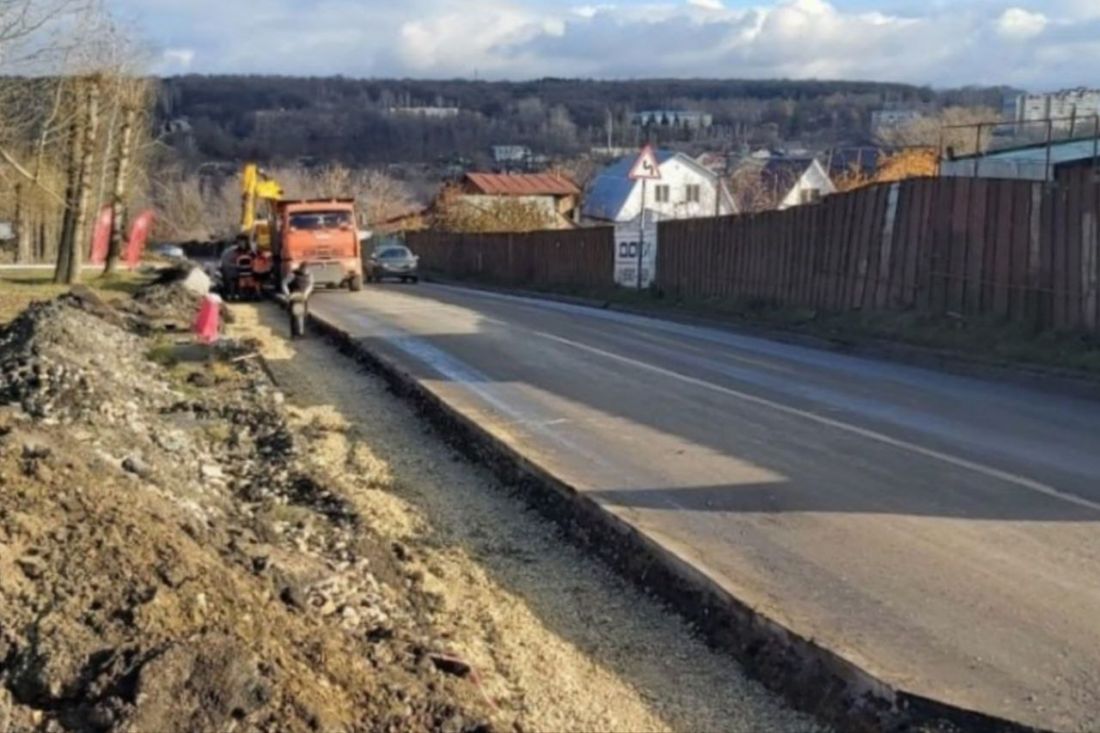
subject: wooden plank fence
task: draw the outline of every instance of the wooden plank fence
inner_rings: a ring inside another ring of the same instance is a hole
[[[519,234],[458,234],[438,232],[420,232],[407,235],[407,244],[421,259],[421,268],[454,277],[474,279],[493,284],[522,287],[589,289],[612,286],[613,278],[614,256],[613,228],[608,227],[560,231],[542,231]]]
[[[819,204],[750,215],[661,222],[655,285],[668,297],[697,301],[724,299],[750,300],[836,312],[871,309],[997,317],[1042,329],[1100,331],[1100,184],[1087,175],[1057,184],[1024,181],[958,178],[915,179],[827,197]],[[610,227],[520,234],[468,235],[425,233],[410,236],[409,245],[421,255],[424,268],[453,275],[520,287],[587,289],[611,287],[613,280],[613,236]]]

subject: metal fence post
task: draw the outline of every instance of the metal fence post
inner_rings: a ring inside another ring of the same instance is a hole
[[[1052,147],[1053,125],[1053,120],[1049,119],[1047,121],[1046,150],[1045,162],[1046,166],[1044,174],[1044,181],[1049,183],[1051,179]]]

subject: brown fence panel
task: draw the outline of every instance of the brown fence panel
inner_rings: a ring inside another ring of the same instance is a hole
[[[943,263],[945,276],[945,310],[954,313],[961,313],[963,309],[963,302],[966,278],[966,267],[969,226],[971,213],[970,203],[972,180],[965,178],[955,180],[955,186],[951,198],[950,225],[948,235],[945,239],[946,249]]]
[[[1068,198],[1068,190],[1058,188],[1051,194],[1054,224],[1054,237],[1052,241],[1053,265],[1052,298],[1054,302],[1054,320],[1052,325],[1056,329],[1064,329],[1069,321],[1067,312],[1068,274]]]
[[[1100,185],[1090,181],[1085,187],[1087,204],[1086,234],[1083,244],[1085,249],[1084,288],[1084,311],[1083,318],[1085,328],[1095,332],[1100,324]]]
[[[862,309],[875,307],[880,278],[880,267],[882,255],[882,245],[885,228],[889,187],[874,187],[869,190],[872,196],[869,202],[871,214],[869,224],[866,252],[862,264],[862,290],[856,306]]]
[[[981,313],[981,304],[982,284],[986,277],[984,269],[984,258],[986,246],[987,204],[990,186],[988,180],[976,179],[971,182],[969,205],[969,213],[970,227],[965,266],[965,280],[963,284],[962,305],[962,312],[971,315]]]
[[[425,270],[459,278],[477,279],[496,284],[524,287],[558,287],[593,288],[610,286],[613,281],[613,230],[608,227],[571,231],[550,231],[521,234],[457,234],[434,232],[411,233],[407,237],[407,244],[421,259],[421,266]]]
[[[849,308],[858,309],[862,307],[868,283],[873,235],[876,222],[876,192],[881,189],[877,187],[862,190],[858,199],[858,226],[851,272],[852,282],[849,304]]]
[[[1012,205],[1009,298],[1009,318],[1015,321],[1026,321],[1028,316],[1026,305],[1028,299],[1030,218],[1029,214],[1030,202],[1030,184],[1020,182],[1012,186]]]

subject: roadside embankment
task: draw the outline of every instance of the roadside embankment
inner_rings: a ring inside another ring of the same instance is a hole
[[[210,350],[179,338],[193,315],[195,299],[167,281],[140,290],[136,298],[111,305],[86,289],[31,306],[0,331],[0,731],[314,731],[497,730],[497,715],[467,662],[457,657],[436,618],[438,602],[402,548],[366,528],[361,507],[343,493],[324,465],[312,460],[314,435],[293,421],[250,344],[230,341]]]

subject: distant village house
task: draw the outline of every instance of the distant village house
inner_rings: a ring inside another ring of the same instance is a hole
[[[442,106],[404,106],[400,107],[390,107],[388,111],[391,115],[404,116],[421,117],[431,119],[448,119],[458,117],[461,112],[460,107]]]
[[[660,219],[680,219],[734,214],[737,209],[727,187],[721,183],[721,177],[685,154],[666,150],[658,150],[656,154],[661,176],[660,180],[649,181],[644,187],[644,209],[656,213]],[[643,187],[640,181],[630,180],[629,174],[637,156],[633,155],[622,159],[597,174],[587,191],[582,213],[586,220],[594,222],[624,222],[637,218],[643,207]]]
[[[649,126],[680,127],[691,129],[710,128],[713,124],[713,115],[704,112],[689,110],[644,110],[634,114],[632,118],[635,125],[643,127]]]
[[[1064,132],[1074,128],[1078,131],[1092,131],[1093,121],[1100,112],[1100,90],[1081,88],[1042,94],[1022,94],[1009,97],[1005,100],[1004,111],[1005,117],[1016,123],[1018,133],[1024,132],[1030,123],[1052,121],[1053,131]],[[1036,134],[1046,131],[1038,129],[1042,126],[1031,125]]]
[[[763,160],[747,162],[735,175],[734,192],[744,210],[758,211],[771,210],[784,210],[796,206],[815,203],[825,196],[836,193],[837,187],[819,160],[813,157],[774,157]]]
[[[499,165],[518,164],[522,164],[532,157],[533,153],[530,147],[521,145],[494,145],[491,149],[492,156],[494,163]]]
[[[919,111],[908,109],[885,109],[872,112],[870,128],[873,136],[878,137],[888,133],[896,131],[920,119],[922,115]]]
[[[450,204],[465,207],[472,212],[480,211],[491,217],[502,202],[515,202],[538,215],[540,228],[551,229],[567,229],[576,226],[579,213],[581,190],[577,184],[566,176],[555,173],[523,174],[502,174],[471,172],[465,175],[459,185],[457,201]]]

